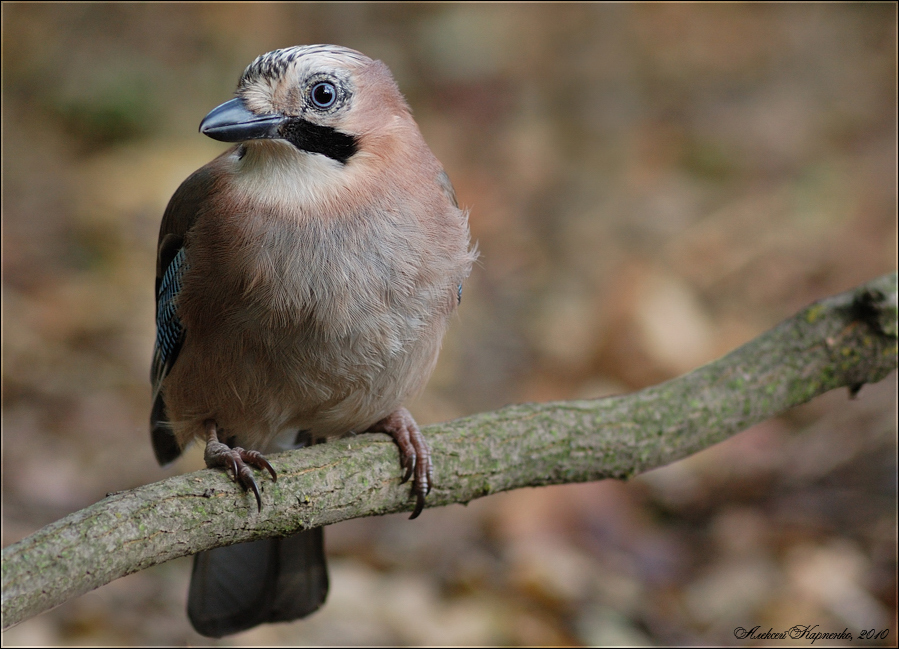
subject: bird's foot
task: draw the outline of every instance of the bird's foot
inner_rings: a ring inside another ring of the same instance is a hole
[[[423,509],[426,497],[430,490],[433,477],[430,449],[413,418],[406,408],[401,408],[395,412],[371,426],[367,432],[383,432],[388,434],[392,437],[399,448],[401,464],[405,471],[402,481],[404,483],[414,476],[412,490],[416,497],[416,505],[410,519],[416,518]]]
[[[246,490],[252,490],[256,498],[259,511],[262,509],[261,496],[251,470],[248,465],[267,470],[276,482],[277,474],[265,457],[257,451],[244,449],[239,447],[230,447],[226,444],[219,441],[217,425],[213,420],[207,420],[205,424],[206,430],[206,446],[204,454],[205,463],[208,468],[224,468],[231,471],[234,479]]]

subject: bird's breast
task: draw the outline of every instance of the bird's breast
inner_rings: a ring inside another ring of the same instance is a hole
[[[265,441],[290,429],[308,429],[324,437],[362,429],[390,413],[424,385],[433,368],[448,319],[456,305],[457,288],[471,266],[466,219],[438,190],[418,197],[383,185],[380,192],[351,192],[345,200],[309,204],[236,189],[233,182],[200,213],[186,238],[186,265],[177,311],[186,332],[180,356],[164,387],[170,414],[187,423],[175,426],[181,439],[201,433],[202,418],[213,418],[232,431],[243,431],[245,444],[264,449]]]
[[[450,261],[429,253],[427,227],[397,211],[361,211],[331,218],[316,218],[234,203],[201,216],[187,240],[187,269],[178,308],[187,333],[181,358],[182,372],[173,372],[173,380],[213,385],[225,376],[229,389],[213,388],[198,397],[210,403],[199,410],[204,413],[240,410],[241,417],[265,419],[269,431],[286,425],[311,426],[320,422],[327,435],[346,431],[392,407],[423,386],[432,369],[449,314],[453,308],[458,272],[449,272]]]

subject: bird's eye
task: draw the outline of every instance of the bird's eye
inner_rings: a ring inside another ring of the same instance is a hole
[[[324,109],[331,107],[335,103],[337,96],[337,92],[335,86],[329,82],[320,82],[312,87],[310,95],[312,102],[317,108]]]

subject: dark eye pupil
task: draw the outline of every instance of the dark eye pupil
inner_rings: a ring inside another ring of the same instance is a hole
[[[322,82],[315,85],[312,90],[311,95],[313,103],[320,108],[326,108],[332,105],[336,98],[336,92],[334,86],[329,83]]]

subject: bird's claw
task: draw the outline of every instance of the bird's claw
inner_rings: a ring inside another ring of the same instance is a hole
[[[412,490],[416,498],[416,504],[410,519],[417,518],[425,506],[425,499],[430,491],[433,480],[433,469],[429,447],[411,415],[404,407],[373,425],[368,431],[373,432],[385,432],[393,438],[399,449],[401,465],[405,470],[401,483],[405,483],[414,476]]]
[[[416,458],[414,454],[410,455],[404,455],[401,449],[401,466],[405,469],[404,474],[401,480],[401,484],[404,484],[409,481],[413,474],[416,462],[415,463]]]
[[[262,510],[262,503],[261,496],[250,466],[267,470],[271,475],[273,480],[277,481],[277,474],[265,457],[257,451],[244,449],[240,447],[232,448],[218,440],[216,424],[211,420],[206,422],[207,432],[207,442],[204,454],[204,458],[207,468],[214,468],[221,467],[231,471],[233,479],[246,490],[252,490],[256,498],[258,510]]]

